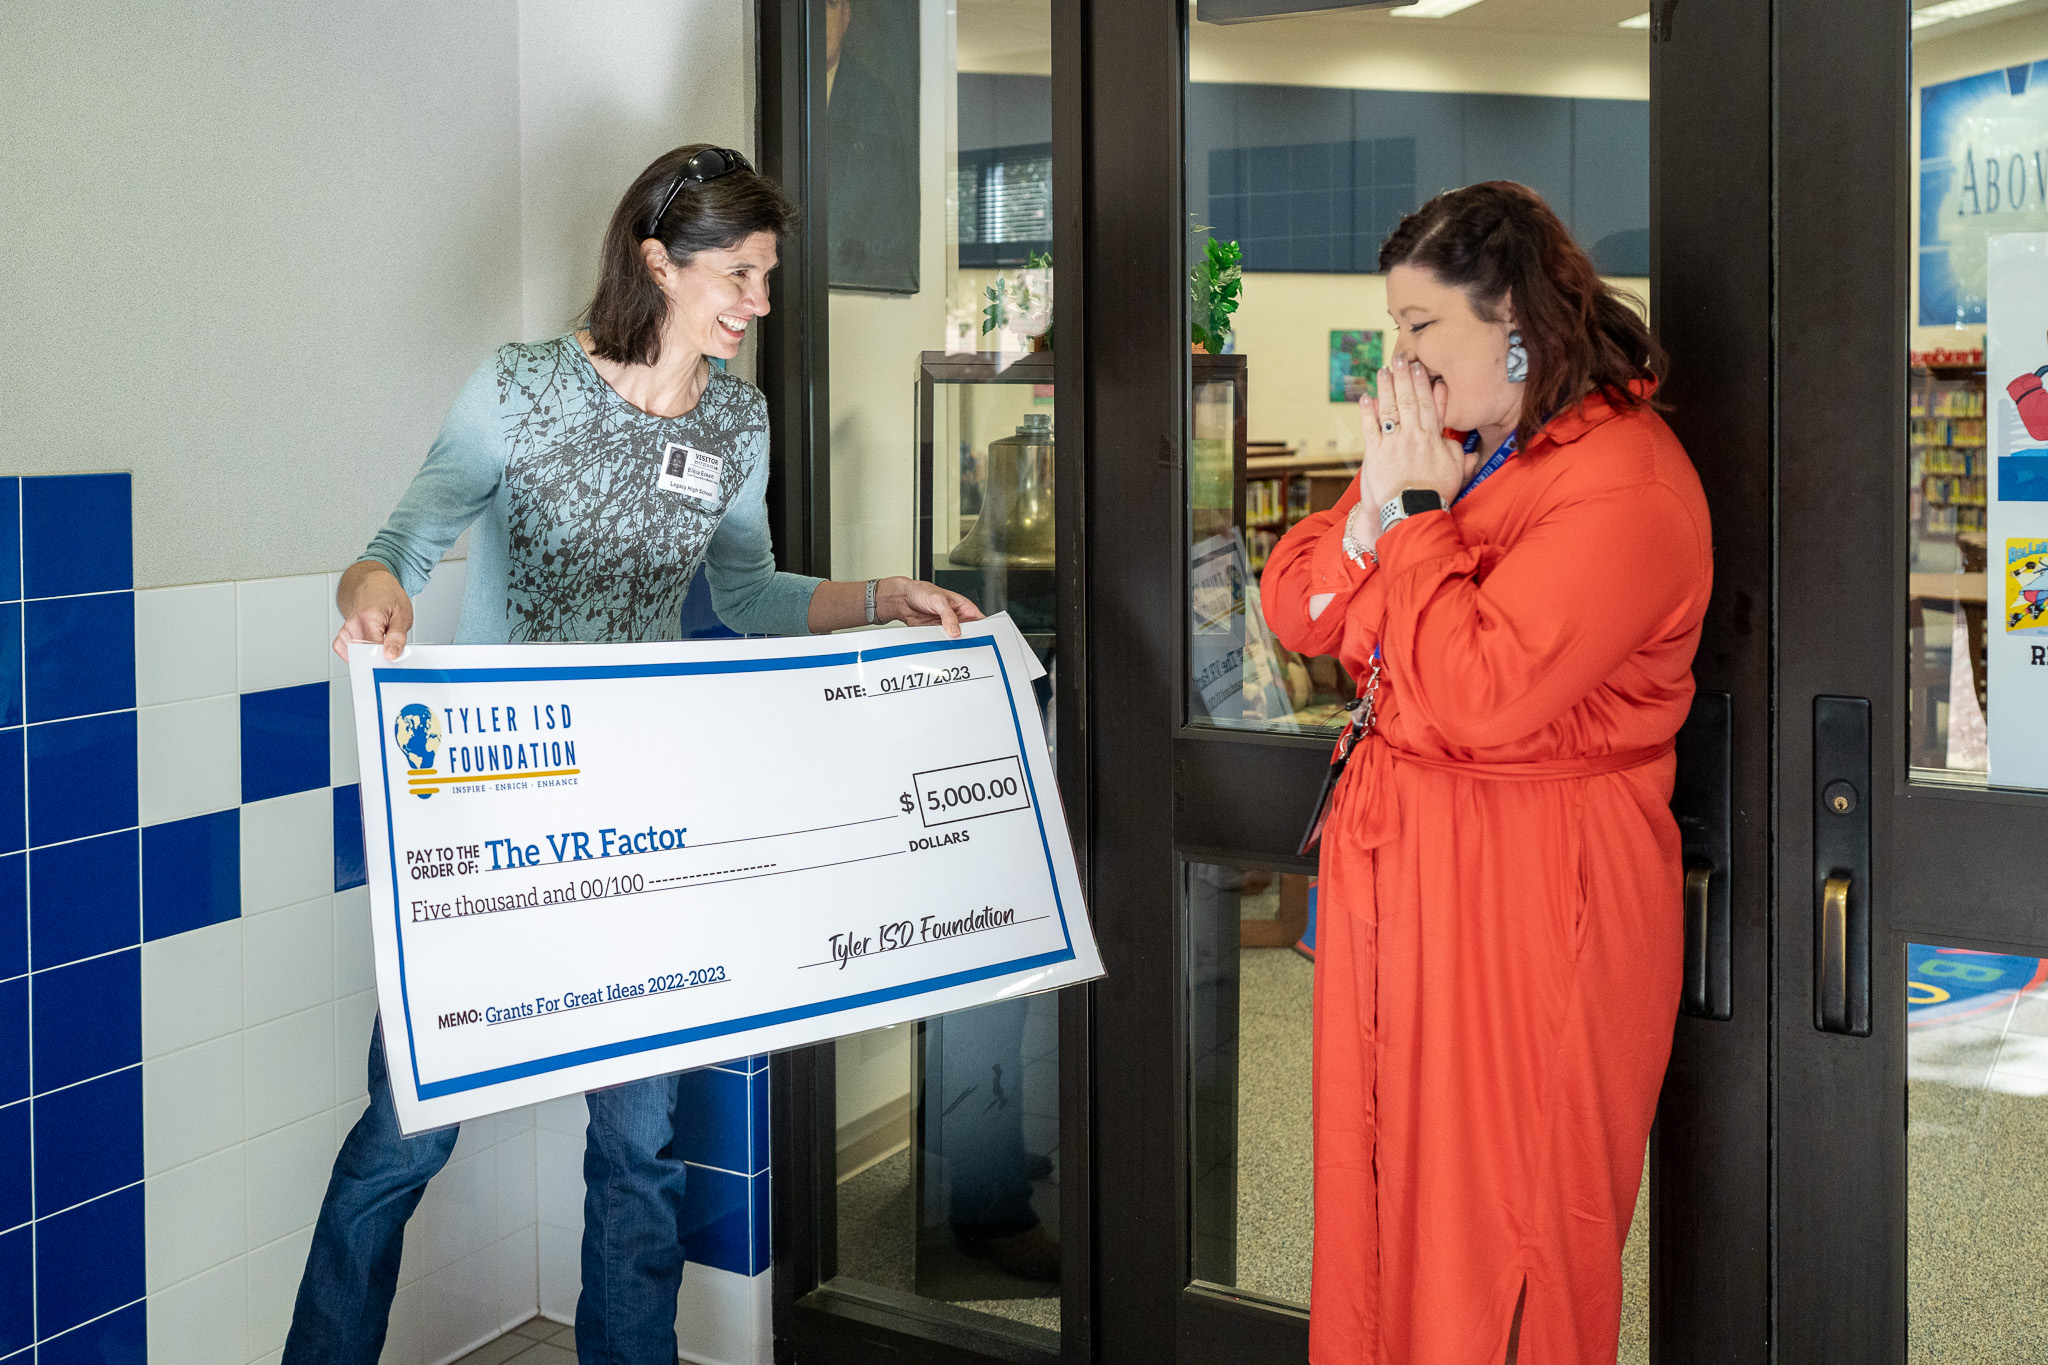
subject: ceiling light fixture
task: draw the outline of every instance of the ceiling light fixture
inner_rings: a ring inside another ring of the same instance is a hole
[[[1619,21],[1617,26],[1626,29],[1648,30],[1651,25],[1651,14],[1646,11],[1640,14]]]
[[[1912,27],[1916,30],[2002,8],[2019,2],[2019,0],[1941,0],[1941,2],[1913,11],[1911,18]]]
[[[1440,18],[1457,13],[1479,3],[1479,0],[1417,0],[1417,3],[1391,10],[1390,14],[1395,17]]]

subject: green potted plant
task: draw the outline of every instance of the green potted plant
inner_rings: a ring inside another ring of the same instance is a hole
[[[1210,237],[1190,270],[1190,305],[1191,341],[1194,347],[1213,355],[1224,353],[1231,331],[1230,321],[1238,306],[1242,279],[1242,251],[1239,244]],[[1194,231],[1205,232],[1209,229],[1198,226]]]

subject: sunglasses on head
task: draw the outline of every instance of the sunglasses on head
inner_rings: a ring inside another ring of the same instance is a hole
[[[752,171],[752,167],[743,155],[733,149],[707,148],[694,154],[684,165],[648,226],[645,237],[657,237],[661,222],[685,184],[707,182],[738,171]]]

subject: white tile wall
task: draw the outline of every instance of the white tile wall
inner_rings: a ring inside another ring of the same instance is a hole
[[[152,1177],[145,1183],[146,1285],[151,1293],[241,1256],[247,1245],[245,1150],[239,1144]]]
[[[241,892],[244,917],[333,893],[332,795],[327,788],[321,788],[248,804],[241,807]]]
[[[244,1026],[253,1026],[301,1010],[308,1001],[327,1001],[333,999],[333,895],[322,895],[306,902],[244,917]]]
[[[260,1246],[314,1224],[336,1151],[334,1111],[327,1109],[305,1120],[256,1137],[246,1144],[248,1242]]]
[[[248,1360],[247,1313],[248,1288],[246,1259],[239,1254],[203,1273],[152,1293],[147,1311],[148,1358],[152,1365],[241,1365]]]
[[[240,1030],[242,1023],[244,922],[238,919],[146,943],[142,946],[143,1046],[146,1061]]]
[[[332,893],[332,798],[325,788],[241,807],[242,918],[144,945],[143,997],[147,1279],[151,1365],[276,1365],[334,1154],[367,1105],[365,1056],[377,1006],[368,888]],[[572,1319],[579,1287],[585,1102],[576,1096],[466,1124],[449,1165],[434,1181],[409,1227],[382,1365],[440,1365],[541,1310],[561,1322]],[[331,783],[357,780],[346,667],[327,650],[339,622],[331,601],[338,574],[139,592],[136,605],[142,818],[148,824],[239,804],[239,692],[330,680]],[[766,1283],[692,1266],[678,1315],[687,1359],[730,1365],[766,1360]],[[452,642],[466,584],[466,563],[447,561],[415,603],[415,642]]]
[[[415,617],[412,641],[419,644],[453,644],[459,622],[461,607],[466,588],[466,560],[448,560],[437,566],[427,586],[413,602]]]
[[[367,1105],[367,1057],[373,1022],[378,1012],[376,994],[373,988],[336,1001],[334,1043],[335,1091],[338,1102],[351,1103],[360,1100]]]
[[[236,590],[232,582],[138,591],[134,598],[138,706],[144,706],[237,693]]]
[[[138,802],[140,821],[145,826],[231,808],[241,800],[240,703],[236,694],[140,708],[137,718]]]
[[[375,988],[375,970],[370,918],[370,895],[366,885],[338,893],[334,896],[334,955],[335,991],[337,999]]]
[[[360,761],[356,740],[353,697],[349,680],[345,677],[331,680],[329,685],[330,781],[335,786],[351,785],[359,781]]]
[[[244,1137],[243,1035],[237,1032],[144,1063],[144,1140],[145,1174],[152,1176],[239,1143]]]
[[[247,1256],[248,1350],[257,1357],[282,1349],[290,1324],[291,1311],[311,1244],[312,1230],[309,1225],[304,1230],[251,1249]]]
[[[328,575],[320,574],[237,583],[237,638],[239,689],[250,692],[317,682],[329,676],[327,648],[330,636],[326,628],[329,608]]]
[[[246,1090],[246,1135],[251,1138],[332,1108],[336,1102],[333,1070],[330,1063],[334,1053],[334,1010],[331,1001],[244,1030]]]

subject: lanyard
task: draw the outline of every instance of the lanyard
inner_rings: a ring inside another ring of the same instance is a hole
[[[1511,433],[1498,449],[1490,456],[1453,500],[1453,504],[1470,494],[1473,490],[1501,468],[1517,450],[1517,437]],[[1467,434],[1463,443],[1463,448],[1467,455],[1477,450],[1479,442],[1479,434],[1476,430]]]

